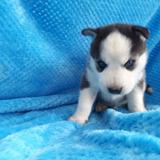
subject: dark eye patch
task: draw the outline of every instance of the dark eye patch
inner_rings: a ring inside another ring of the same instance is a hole
[[[104,61],[100,60],[95,63],[97,63],[96,67],[97,65],[97,69],[100,73],[101,72],[108,66]]]
[[[132,71],[135,67],[135,60],[128,60],[124,65],[124,67],[128,70]]]

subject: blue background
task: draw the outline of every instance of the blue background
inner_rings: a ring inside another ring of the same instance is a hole
[[[158,159],[160,152],[160,81],[160,4],[160,0],[148,0],[144,1],[140,0],[106,0],[102,1],[78,0],[71,0],[67,1],[63,0],[1,0],[0,3],[0,121],[0,159],[95,159]],[[77,104],[78,94],[82,75],[84,71],[89,53],[90,39],[81,35],[81,30],[89,27],[93,28],[116,22],[128,23],[145,26],[150,30],[150,38],[147,42],[147,46],[149,54],[148,64],[146,68],[147,74],[147,81],[152,87],[154,91],[153,95],[146,94],[146,106],[149,112],[143,113],[129,113],[125,108],[119,108],[117,111],[110,109],[99,114],[93,112],[88,123],[84,127],[74,122],[70,122],[66,121],[75,111]]]

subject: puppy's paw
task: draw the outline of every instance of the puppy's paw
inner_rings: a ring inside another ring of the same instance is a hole
[[[134,107],[128,109],[130,110],[128,111],[133,112],[147,112],[147,109],[144,107],[140,107],[142,108],[138,107],[140,108],[136,107],[132,108]]]
[[[107,106],[100,103],[96,105],[94,110],[96,111],[94,112],[101,112],[107,109],[108,107]]]
[[[142,111],[139,112],[147,112],[147,109],[145,108],[143,108]]]
[[[73,121],[77,122],[82,125],[85,125],[83,124],[87,123],[88,119],[86,119],[82,117],[78,117],[73,115],[74,116],[72,116],[67,120],[69,121]]]
[[[144,108],[138,111],[139,112],[147,112],[147,110],[148,109]]]

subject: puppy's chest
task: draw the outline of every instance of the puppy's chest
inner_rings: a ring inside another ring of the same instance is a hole
[[[113,106],[119,106],[123,105],[127,103],[126,96],[119,96],[113,95],[115,96],[110,96],[100,91],[99,91],[97,95],[96,102],[104,104],[104,105],[112,107]]]

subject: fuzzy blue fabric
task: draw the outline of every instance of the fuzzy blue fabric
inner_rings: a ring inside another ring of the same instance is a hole
[[[144,1],[136,0],[106,0],[102,1],[96,0],[71,0],[67,1],[63,0],[1,0],[0,3],[0,160],[49,160],[53,159],[62,160],[86,160],[90,159],[95,160],[130,160],[134,159],[141,160],[160,160],[160,0],[148,0]],[[147,68],[147,81],[152,87],[154,91],[153,95],[146,94],[146,106],[149,111],[144,113],[129,113],[126,109],[121,107],[116,110],[109,109],[101,113],[96,113],[92,112],[89,121],[86,125],[82,126],[74,122],[66,121],[76,110],[81,77],[84,71],[91,41],[90,39],[81,35],[81,30],[88,27],[97,27],[115,22],[128,23],[140,25],[148,27],[150,31],[150,38],[147,42],[147,46],[149,53],[149,58]]]

